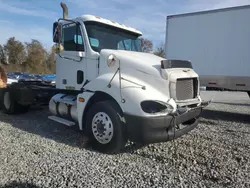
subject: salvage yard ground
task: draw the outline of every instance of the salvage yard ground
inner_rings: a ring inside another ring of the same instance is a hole
[[[0,187],[122,187],[250,187],[250,100],[246,93],[238,92],[225,92],[203,91],[202,95],[204,99],[214,99],[212,103],[204,111],[199,126],[187,135],[173,142],[154,144],[132,151],[130,146],[125,151],[118,155],[106,155],[95,152],[82,144],[83,139],[81,133],[75,128],[69,128],[57,123],[51,121],[47,119],[48,113],[47,108],[43,109],[35,108],[27,114],[18,116],[10,116],[0,113]]]

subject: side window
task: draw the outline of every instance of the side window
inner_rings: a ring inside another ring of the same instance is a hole
[[[75,45],[76,44],[83,45],[83,40],[81,35],[80,34],[76,35],[75,33],[74,38]]]
[[[131,47],[131,40],[129,39],[125,40],[124,41],[126,50],[127,49],[128,50],[132,50]]]
[[[116,45],[118,45],[117,48],[119,50],[125,50],[124,44],[123,41],[121,41]]]
[[[131,51],[135,50],[134,41],[130,39],[125,39],[127,40],[120,41],[118,44],[118,49]]]
[[[78,31],[77,32],[77,28],[75,24],[66,24],[63,26],[62,35],[62,41],[64,48],[65,51],[85,51],[84,48],[84,42],[82,37],[82,33],[81,32],[80,27],[78,27]]]
[[[99,46],[99,40],[94,38],[89,37],[91,47],[95,47],[98,48]]]

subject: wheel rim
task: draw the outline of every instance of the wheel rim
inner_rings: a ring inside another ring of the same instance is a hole
[[[4,105],[6,109],[9,109],[11,104],[10,99],[10,93],[9,92],[5,92],[4,95]]]
[[[92,121],[92,130],[93,134],[97,141],[101,143],[102,144],[106,144],[111,141],[111,140],[113,136],[113,124],[110,118],[107,114],[103,112],[98,112],[94,117]]]

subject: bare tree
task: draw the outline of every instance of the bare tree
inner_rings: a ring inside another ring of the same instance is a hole
[[[6,60],[5,56],[4,49],[1,44],[0,47],[0,63],[2,64],[6,64]]]
[[[43,73],[46,72],[46,51],[42,44],[37,40],[33,39],[32,40],[29,44],[28,42],[25,43],[27,52],[27,57],[26,64],[27,64],[29,68],[33,70],[33,72],[39,73]]]
[[[155,55],[165,58],[165,54],[164,45],[162,42],[156,49],[154,52]]]
[[[144,38],[141,38],[141,47],[143,52],[151,52],[153,48],[153,45],[152,41],[149,40]]]
[[[9,63],[14,64],[22,64],[25,60],[26,56],[25,49],[24,45],[19,41],[14,38],[16,37],[12,37],[8,39],[6,45],[4,45],[5,57],[9,57],[8,58]]]
[[[53,45],[51,48],[51,49],[48,54],[46,64],[47,62],[47,66],[51,73],[55,73],[56,69],[56,45]]]

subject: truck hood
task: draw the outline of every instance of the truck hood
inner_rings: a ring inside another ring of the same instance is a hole
[[[161,78],[162,78],[161,73],[161,60],[164,60],[164,58],[162,58],[153,54],[143,52],[139,52],[120,50],[102,50],[101,53],[102,54],[106,56],[106,55],[113,54],[120,60],[121,66],[122,67],[131,68],[137,71],[154,76]]]

